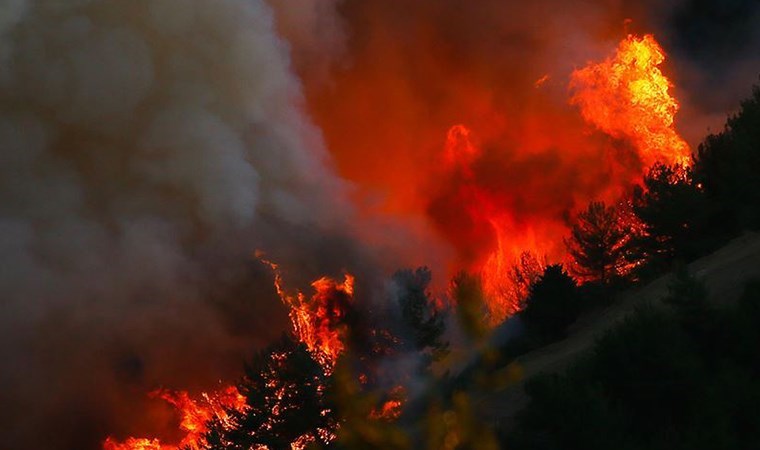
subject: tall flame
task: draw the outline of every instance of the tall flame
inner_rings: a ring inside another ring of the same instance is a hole
[[[495,170],[487,166],[489,158],[472,140],[472,131],[462,124],[451,127],[448,133],[443,155],[444,166],[451,185],[444,188],[446,207],[452,212],[447,218],[454,217],[465,225],[452,227],[451,236],[461,248],[480,248],[482,254],[468,257],[472,261],[468,268],[480,274],[488,308],[489,322],[497,324],[522,309],[530,285],[544,270],[547,255],[557,261],[565,261],[568,257],[557,251],[567,233],[567,217],[571,217],[589,201],[600,198],[577,196],[564,217],[552,216],[550,210],[533,209],[529,215],[519,213],[518,208],[524,208],[524,201],[541,203],[535,195],[515,196],[512,191],[501,191],[478,176]],[[691,150],[674,129],[674,118],[680,105],[669,93],[671,84],[658,67],[665,61],[665,54],[652,35],[638,37],[630,35],[620,43],[614,55],[599,63],[593,63],[572,73],[570,84],[573,93],[571,103],[579,106],[582,117],[605,134],[627,143],[635,153],[639,165],[626,174],[609,174],[609,187],[622,186],[619,190],[601,191],[602,199],[611,203],[619,201],[620,192],[643,173],[644,169],[657,161],[669,164],[688,165]],[[504,167],[503,177],[508,178],[510,167]],[[553,192],[546,192],[541,195],[552,196]],[[572,147],[569,151],[583,151]]]
[[[614,137],[630,140],[638,151],[643,164],[647,167],[658,161],[668,164],[689,164],[690,148],[674,129],[674,118],[680,104],[668,93],[672,85],[658,67],[665,61],[665,53],[652,35],[640,37],[630,35],[620,43],[615,55],[599,63],[590,65],[574,72],[571,77],[571,87],[575,92],[570,102],[578,105],[584,118],[604,132]]]
[[[279,266],[275,263],[262,258],[260,253],[256,255],[260,260],[271,268],[275,277],[275,288],[283,303],[290,308],[289,314],[296,337],[305,344],[316,360],[330,373],[337,359],[345,349],[345,339],[347,331],[346,316],[350,303],[353,299],[355,278],[350,274],[345,274],[343,282],[339,282],[328,277],[323,277],[311,283],[315,293],[309,297],[299,291],[294,295],[287,292]]]

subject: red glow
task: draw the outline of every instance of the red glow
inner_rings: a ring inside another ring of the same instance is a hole
[[[480,274],[489,309],[489,322],[495,325],[521,309],[529,285],[543,270],[547,261],[568,262],[562,239],[568,234],[568,223],[590,200],[602,200],[610,204],[617,203],[625,190],[640,178],[646,167],[656,161],[688,164],[689,148],[673,128],[673,120],[679,104],[668,93],[670,83],[658,68],[665,54],[650,34],[641,38],[630,36],[623,40],[614,55],[601,63],[592,63],[572,74],[573,104],[577,104],[584,119],[614,140],[595,140],[588,137],[576,142],[566,139],[574,134],[573,129],[565,129],[549,141],[528,132],[506,149],[494,143],[479,144],[474,141],[476,133],[464,125],[455,125],[449,130],[443,152],[443,168],[436,176],[440,182],[430,201],[429,212],[436,226],[460,252],[460,261],[468,270]]]
[[[289,293],[285,287],[280,269],[278,265],[257,255],[261,261],[269,266],[274,272],[276,289],[284,304],[290,308],[290,317],[296,337],[305,344],[314,357],[330,373],[338,357],[345,349],[344,341],[346,332],[345,316],[350,303],[353,299],[354,291],[354,276],[345,273],[343,282],[339,282],[328,277],[322,277],[311,284],[315,292],[310,298],[301,292],[293,294]]]
[[[187,392],[162,389],[154,391],[149,394],[152,398],[161,399],[172,405],[176,410],[180,419],[179,428],[186,434],[178,444],[162,444],[158,438],[140,438],[130,437],[123,441],[118,441],[112,437],[108,437],[102,446],[103,450],[178,450],[182,449],[197,450],[203,448],[204,440],[203,436],[208,430],[208,425],[211,420],[217,419],[223,424],[227,424],[229,420],[227,410],[242,411],[246,408],[245,399],[233,385],[211,394],[203,393],[199,399],[191,398]]]

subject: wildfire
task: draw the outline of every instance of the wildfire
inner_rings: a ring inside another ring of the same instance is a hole
[[[620,43],[615,55],[598,64],[592,64],[574,72],[571,77],[571,88],[575,91],[571,101],[579,106],[584,119],[613,137],[630,140],[637,150],[644,166],[648,167],[658,161],[668,164],[688,165],[690,158],[689,147],[673,128],[674,117],[679,108],[678,102],[668,93],[672,85],[658,67],[665,61],[665,53],[652,35],[646,35],[640,38],[631,34]]]
[[[449,211],[439,220],[458,221],[454,225],[444,224],[445,231],[458,247],[479,254],[466,256],[468,269],[480,275],[488,309],[488,321],[494,326],[523,308],[531,283],[538,278],[547,264],[547,256],[558,261],[566,261],[567,257],[562,246],[557,245],[567,233],[566,217],[573,217],[588,201],[602,199],[610,203],[619,201],[620,193],[640,176],[645,168],[658,161],[668,164],[688,165],[690,149],[673,127],[678,104],[668,91],[672,84],[659,69],[665,58],[664,53],[651,34],[640,38],[630,35],[621,42],[615,54],[604,61],[573,72],[570,83],[574,93],[571,102],[580,106],[582,117],[613,138],[628,141],[639,161],[639,166],[609,174],[610,180],[605,188],[593,194],[570,195],[571,202],[561,210],[555,209],[550,199],[543,210],[540,197],[552,197],[555,192],[546,192],[536,195],[518,193],[520,189],[530,189],[532,184],[521,185],[516,189],[508,183],[498,184],[483,178],[492,176],[494,156],[487,153],[472,141],[473,132],[464,125],[455,125],[449,130],[444,148],[445,177],[450,185],[443,188],[443,209]],[[511,167],[504,165],[502,177],[509,179]],[[611,172],[622,164],[612,156]],[[567,150],[573,152],[583,152],[575,144]],[[549,78],[543,76],[535,83],[538,87]],[[517,153],[530,152],[519,143]],[[538,207],[525,205],[526,201],[539,203]],[[509,159],[510,163],[519,163],[520,159]]]
[[[272,269],[275,277],[275,285],[277,292],[284,304],[290,308],[289,314],[296,337],[305,344],[316,360],[330,373],[337,359],[345,349],[344,341],[347,331],[346,316],[350,302],[353,300],[355,278],[349,274],[345,274],[343,282],[339,282],[328,277],[322,277],[311,284],[315,292],[312,296],[308,297],[300,291],[293,295],[288,293],[284,285],[283,279],[278,265],[263,258],[261,254],[257,254],[258,258]]]
[[[213,420],[217,420],[225,425],[229,425],[230,418],[227,411],[244,411],[246,407],[245,397],[240,394],[235,386],[231,386],[211,394],[202,394],[200,399],[192,399],[187,392],[162,389],[151,392],[148,396],[163,400],[172,405],[180,415],[180,421],[179,428],[186,434],[178,444],[162,444],[159,439],[141,438],[130,437],[121,443],[112,437],[108,437],[102,446],[103,450],[200,450],[204,444],[204,435],[208,430],[208,424]]]
[[[532,120],[523,120],[522,130],[526,135],[503,147],[478,145],[470,128],[460,124],[449,128],[442,156],[442,186],[438,198],[423,201],[445,237],[460,251],[459,264],[479,275],[487,302],[489,323],[496,325],[522,308],[530,286],[542,273],[549,259],[562,262],[564,255],[557,251],[567,233],[567,221],[591,200],[618,201],[623,186],[627,186],[656,160],[669,164],[688,165],[690,149],[674,128],[674,118],[680,105],[668,92],[672,85],[659,68],[665,59],[665,54],[652,35],[637,37],[630,35],[622,41],[613,56],[571,73],[570,86],[573,93],[571,103],[578,106],[583,119],[611,137],[628,143],[639,159],[631,168],[611,156],[596,173],[582,174],[579,165],[589,158],[607,154],[596,150],[590,140],[582,132],[583,122],[562,98],[562,104],[575,119],[561,122],[551,133],[542,134]],[[323,277],[313,282],[311,295],[287,288],[279,266],[257,254],[258,258],[273,270],[275,290],[288,309],[295,337],[303,343],[328,376],[332,373],[337,359],[346,350],[355,278],[345,273],[343,280]],[[186,435],[178,444],[163,444],[158,439],[130,438],[122,442],[109,437],[103,445],[103,450],[156,450],[201,449],[209,421],[229,422],[226,410],[244,411],[246,399],[232,386],[216,394],[193,399],[185,392],[159,390],[151,394],[173,405],[180,414],[180,428]],[[400,415],[404,400],[401,391],[393,393],[370,414],[372,419],[393,420]],[[518,183],[502,182],[516,174],[522,167],[546,178],[568,179],[567,183],[523,178]],[[535,81],[534,88],[542,88],[551,77],[547,74]],[[294,448],[306,447],[310,438],[306,436],[293,443]],[[501,158],[494,154],[505,149],[515,153],[515,157]],[[598,173],[609,175],[609,179],[598,182],[587,178],[599,178]],[[546,88],[534,91],[538,95],[549,95]]]
[[[388,392],[389,398],[382,405],[370,413],[370,418],[374,420],[379,420],[392,421],[397,419],[401,416],[406,396],[406,392],[403,386],[396,386]]]
[[[445,147],[447,170],[458,173],[458,191],[455,195],[458,203],[464,205],[466,215],[473,226],[475,235],[492,235],[494,245],[485,257],[478,258],[474,270],[480,275],[488,308],[488,321],[494,326],[520,310],[530,285],[542,272],[545,264],[540,262],[539,255],[543,256],[543,247],[536,237],[536,231],[533,227],[516,224],[513,215],[506,207],[499,195],[481,185],[475,177],[472,166],[481,156],[480,150],[470,139],[471,131],[462,124],[453,127],[449,130]]]
[[[327,277],[322,277],[311,284],[315,292],[310,298],[300,292],[292,295],[287,292],[279,266],[263,258],[261,253],[257,252],[256,257],[271,268],[274,274],[274,285],[279,296],[290,309],[290,314],[295,336],[304,343],[315,360],[319,362],[326,374],[330,374],[338,357],[345,349],[344,340],[347,332],[346,315],[349,303],[353,300],[354,290],[354,276],[346,274],[343,281],[339,282]],[[109,436],[102,446],[103,450],[201,450],[205,443],[204,436],[211,421],[218,421],[224,426],[231,426],[228,411],[243,412],[246,408],[246,401],[234,385],[212,394],[202,394],[201,399],[193,399],[186,391],[174,391],[162,389],[151,392],[149,397],[162,399],[176,408],[180,416],[180,429],[186,434],[178,444],[164,444],[158,439],[132,437],[120,442]],[[292,447],[296,449],[305,448],[309,442],[306,436],[293,443]],[[283,359],[286,355],[274,355],[275,358]]]

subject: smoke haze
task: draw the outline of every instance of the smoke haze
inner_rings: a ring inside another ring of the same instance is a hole
[[[0,9],[0,68],[0,140],[3,146],[0,185],[0,294],[3,298],[0,328],[2,448],[20,449],[92,449],[106,432],[122,433],[129,426],[160,427],[151,416],[138,420],[145,393],[157,385],[198,388],[238,373],[242,359],[287,328],[287,316],[271,286],[271,274],[252,257],[258,248],[279,261],[297,286],[321,273],[338,273],[358,251],[345,225],[352,214],[347,199],[348,185],[334,175],[319,132],[304,114],[301,84],[291,70],[288,46],[276,33],[272,11],[260,0],[66,1],[5,1]]]

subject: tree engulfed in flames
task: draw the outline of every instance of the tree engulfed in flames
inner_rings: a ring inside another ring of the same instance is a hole
[[[345,320],[347,302],[353,298],[354,277],[346,273],[342,283],[327,277],[323,277],[311,284],[316,293],[310,298],[299,292],[297,296],[283,298],[288,302],[291,309],[290,315],[295,332],[301,342],[305,344],[315,357],[329,373],[338,357],[345,349],[344,341],[347,330]]]
[[[204,435],[208,430],[208,424],[214,419],[225,425],[229,424],[229,411],[243,412],[246,407],[245,397],[240,394],[235,386],[231,386],[211,394],[203,393],[200,400],[193,400],[187,392],[162,389],[151,392],[150,397],[164,400],[173,406],[178,412],[180,416],[180,429],[186,434],[177,445],[162,444],[159,439],[139,438],[130,437],[121,443],[111,437],[107,438],[103,445],[103,450],[177,450],[181,449],[198,450],[202,449],[205,443]]]
[[[338,357],[345,349],[344,341],[347,330],[345,321],[350,302],[353,300],[355,278],[350,274],[345,274],[343,282],[339,282],[328,277],[323,277],[311,283],[315,292],[310,298],[300,291],[293,295],[288,293],[284,285],[282,275],[277,264],[262,258],[259,253],[258,258],[271,268],[275,277],[275,288],[282,301],[290,310],[289,314],[296,337],[305,344],[316,360],[330,373]]]
[[[674,129],[674,118],[679,108],[678,102],[668,93],[672,85],[658,67],[665,61],[665,53],[652,35],[646,35],[640,38],[630,34],[619,46],[614,56],[598,64],[593,64],[574,72],[571,77],[571,88],[575,91],[571,101],[579,106],[584,119],[613,137],[630,140],[637,150],[644,166],[648,167],[657,162],[686,165],[690,162],[690,148]]]

